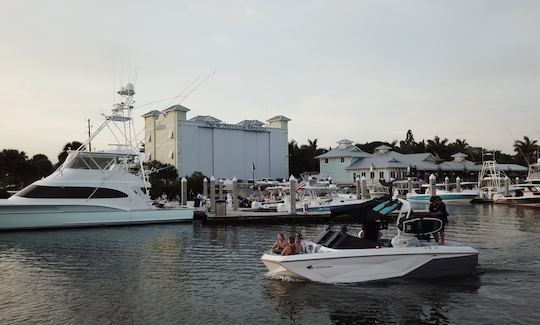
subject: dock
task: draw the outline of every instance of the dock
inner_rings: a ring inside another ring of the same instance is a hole
[[[241,210],[235,211],[227,211],[227,215],[217,215],[200,211],[195,211],[194,219],[198,220],[207,225],[237,225],[260,224],[302,224],[353,223],[362,223],[364,219],[362,216],[353,216],[345,214],[339,215],[331,215],[330,212],[311,212],[308,214],[298,214],[294,215],[284,212],[257,212]],[[415,216],[423,215],[427,216],[427,212],[415,212]]]

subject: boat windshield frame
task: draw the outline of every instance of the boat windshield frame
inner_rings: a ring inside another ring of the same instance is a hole
[[[71,169],[98,170],[112,170],[119,165],[125,165],[135,160],[138,156],[132,153],[101,152],[75,151],[71,151],[62,166],[62,168]]]

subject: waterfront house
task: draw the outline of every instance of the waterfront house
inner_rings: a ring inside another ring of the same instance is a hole
[[[462,180],[476,181],[481,168],[481,164],[477,164],[466,159],[468,155],[461,153],[452,154],[453,161],[445,161],[439,160],[430,153],[403,154],[392,150],[389,146],[383,145],[376,148],[373,154],[362,151],[349,140],[340,140],[336,148],[316,157],[319,161],[320,167],[320,176],[325,177],[331,177],[337,184],[352,184],[357,177],[365,177],[371,183],[380,183],[381,180],[385,181],[405,179],[409,177],[417,177],[426,181],[430,174],[435,174],[440,182],[447,176],[453,181],[459,176]],[[516,164],[498,164],[499,169],[512,176],[527,174],[527,168]]]

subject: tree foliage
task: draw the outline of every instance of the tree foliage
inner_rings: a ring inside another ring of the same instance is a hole
[[[63,163],[66,159],[68,155],[68,151],[72,151],[76,150],[82,146],[82,143],[77,141],[73,141],[65,144],[63,148],[61,153],[58,156],[58,161],[57,166],[59,166],[63,164]]]
[[[53,169],[53,166],[49,159],[44,154],[38,154],[29,159],[24,151],[20,151],[13,149],[4,149],[0,154],[0,188],[13,188],[14,190],[19,189],[43,177],[45,177],[52,173]]]
[[[528,136],[524,136],[522,140],[515,140],[514,144],[514,148],[516,155],[517,160],[523,164],[527,164],[534,163],[536,159],[538,147],[538,141],[530,139]]]
[[[305,172],[319,172],[319,161],[315,157],[319,155],[324,153],[326,150],[318,147],[317,139],[312,140],[308,139],[308,144],[304,144],[298,147],[298,144],[295,140],[291,140],[288,145],[289,153],[289,172],[293,175],[298,176]]]

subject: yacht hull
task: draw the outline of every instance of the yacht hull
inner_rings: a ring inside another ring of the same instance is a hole
[[[82,227],[137,224],[179,222],[191,222],[193,219],[193,209],[189,208],[166,209],[135,210],[127,211],[118,209],[96,206],[58,205],[57,206],[49,205],[7,206],[0,206],[0,230],[32,229],[47,228]]]
[[[299,278],[322,283],[354,283],[397,278],[433,278],[469,274],[473,272],[478,263],[478,251],[466,246],[432,246],[428,247],[366,249],[287,256],[280,256],[268,254],[263,255],[262,260],[272,274]]]

